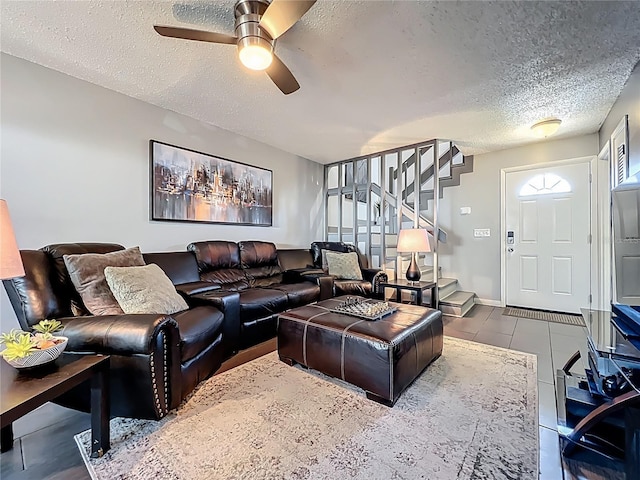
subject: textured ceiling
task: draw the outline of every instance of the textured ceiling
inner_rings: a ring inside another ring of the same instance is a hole
[[[640,9],[637,2],[516,2],[318,1],[299,22],[277,42],[276,51],[301,83],[300,91],[285,97],[263,73],[248,71],[238,62],[235,47],[164,38],[154,33],[153,24],[184,26],[233,34],[233,1],[1,1],[1,50],[14,55],[142,100],[230,130],[319,162],[326,163],[432,138],[453,139],[465,153],[479,153],[534,142],[528,127],[539,120],[554,116],[563,120],[558,138],[596,132],[640,57]]]

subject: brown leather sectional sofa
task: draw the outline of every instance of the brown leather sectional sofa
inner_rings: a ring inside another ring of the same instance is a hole
[[[240,350],[274,337],[278,315],[286,310],[344,293],[344,287],[336,288],[339,282],[320,270],[312,249],[277,250],[273,243],[212,241],[189,244],[188,251],[143,254],[145,262],[159,265],[186,299],[190,308],[172,315],[134,314],[94,316],[88,312],[70,280],[63,258],[65,254],[106,253],[124,249],[122,245],[95,243],[63,244],[50,245],[38,250],[21,250],[25,271],[25,277],[6,280],[4,284],[21,327],[26,330],[42,319],[58,318],[64,325],[63,335],[69,338],[67,352],[93,352],[111,355],[111,411],[114,416],[160,419],[175,407],[202,381],[214,373],[225,360]],[[89,404],[89,387],[82,385],[58,400],[62,404],[88,412]],[[383,272],[363,270],[364,280],[349,293],[377,295],[376,288]],[[324,248],[343,250],[345,245],[335,243]]]

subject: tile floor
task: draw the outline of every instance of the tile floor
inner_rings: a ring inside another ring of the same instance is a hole
[[[476,305],[466,318],[445,317],[445,334],[451,336],[531,353],[538,355],[538,380],[540,407],[540,480],[598,480],[624,478],[623,473],[593,465],[591,457],[585,462],[579,461],[565,462],[561,461],[556,430],[555,370],[561,368],[569,357],[578,349],[586,351],[586,335],[581,327],[503,316],[501,308]],[[90,478],[83,464],[73,438],[74,434],[89,428],[89,415],[69,410],[52,404],[48,404],[14,423],[16,441],[14,449],[0,456],[0,475],[3,480],[49,479],[62,480],[86,480]],[[584,367],[578,362],[575,368],[578,372]]]
[[[446,335],[525,352],[536,354],[538,359],[538,374],[540,453],[540,480],[611,480],[615,478],[624,478],[624,473],[610,469],[611,465],[602,465],[598,458],[583,457],[583,461],[561,461],[558,436],[556,429],[556,397],[555,372],[563,367],[568,359],[578,350],[582,352],[581,359],[572,367],[572,372],[583,374],[585,366],[582,360],[587,358],[586,331],[581,327],[507,316],[502,315],[503,308],[477,305],[464,318],[444,317],[444,330]]]

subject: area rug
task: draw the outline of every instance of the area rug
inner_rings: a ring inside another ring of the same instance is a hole
[[[552,312],[512,307],[504,307],[503,315],[523,318],[532,319],[564,324],[580,326],[586,326],[584,321],[581,315]]]
[[[92,478],[96,480],[134,479],[190,479],[332,479],[438,479],[538,479],[538,413],[536,356],[446,337],[443,354],[406,390],[392,409],[366,399],[363,391],[314,371],[285,365],[272,353],[207,380],[176,410],[159,422],[116,418],[111,420],[111,450],[99,459],[88,459],[90,431],[77,435],[76,440]]]

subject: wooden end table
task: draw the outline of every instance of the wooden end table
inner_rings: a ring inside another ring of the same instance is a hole
[[[424,290],[430,290],[430,308],[436,308],[436,293],[437,286],[435,282],[417,281],[409,281],[405,279],[399,279],[395,280],[390,280],[386,282],[382,282],[380,285],[382,293],[381,294],[384,300],[384,288],[394,288],[396,291],[396,301],[401,303],[401,290],[408,290],[416,293],[416,305],[422,305],[422,298]]]
[[[47,402],[53,400],[85,381],[91,381],[91,414],[92,448],[91,457],[101,457],[110,447],[110,431],[109,424],[110,416],[109,393],[109,356],[97,355],[84,355],[63,353],[60,357],[50,364],[27,370],[18,370],[11,366],[5,360],[0,360],[0,399],[1,451],[5,452],[13,447],[13,434],[12,423],[21,417]]]

